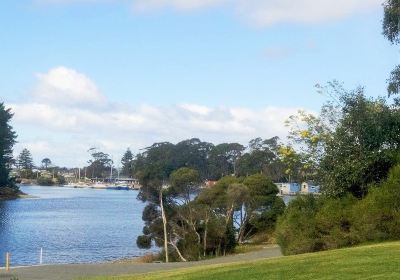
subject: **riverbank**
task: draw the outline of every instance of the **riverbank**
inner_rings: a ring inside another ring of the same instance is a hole
[[[7,187],[3,187],[1,188],[0,189],[0,200],[10,200],[14,199],[23,198],[29,197],[30,196],[18,190],[11,188]]]
[[[104,276],[114,276],[130,274],[136,274],[153,272],[166,271],[183,268],[196,267],[207,265],[223,264],[248,261],[255,261],[268,258],[272,258],[281,256],[280,248],[277,246],[267,246],[260,250],[243,254],[233,255],[195,262],[179,263],[139,263],[135,262],[121,263],[78,264],[60,265],[49,265],[12,268],[10,272],[7,272],[3,269],[0,270],[0,279],[7,277],[15,277],[19,279],[42,280],[58,280],[85,279],[89,277]]]

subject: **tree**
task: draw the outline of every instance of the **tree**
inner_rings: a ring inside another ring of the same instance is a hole
[[[90,164],[87,168],[87,173],[91,174],[92,178],[104,178],[108,176],[109,175],[109,171],[112,166],[113,162],[112,159],[110,159],[108,154],[102,152],[97,150],[96,148],[91,148],[90,150],[92,158],[87,162]]]
[[[383,35],[393,44],[400,44],[400,0],[388,0],[383,4],[384,10],[383,31]],[[400,88],[400,64],[391,72],[388,82],[388,94],[390,95],[399,94]]]
[[[398,160],[398,150],[400,146],[400,109],[396,106],[392,106],[387,104],[385,99],[381,98],[373,99],[365,97],[363,88],[359,88],[340,96],[340,115],[337,125],[330,138],[326,143],[325,147],[325,151],[320,163],[318,174],[318,179],[322,185],[323,191],[332,196],[342,196],[349,192],[356,197],[360,198],[367,194],[369,186],[373,183],[379,182],[387,176],[389,170]]]
[[[166,211],[166,204],[167,198],[164,194],[166,191],[164,184],[173,170],[172,165],[171,154],[173,153],[174,145],[167,142],[156,143],[146,149],[142,154],[138,155],[135,161],[134,168],[135,176],[140,180],[142,187],[138,196],[143,202],[147,202],[148,204],[143,212],[142,218],[145,223],[145,226],[143,232],[146,237],[138,237],[137,242],[139,246],[147,244],[143,241],[150,238],[154,240],[159,247],[164,246],[165,261],[169,263],[168,239],[168,223]]]
[[[29,150],[25,148],[24,148],[18,156],[16,160],[16,165],[19,169],[19,176],[23,178],[31,179],[36,178],[36,177],[32,170],[34,167],[33,159],[31,154]]]
[[[13,182],[10,178],[9,175],[13,161],[13,157],[12,155],[13,151],[13,147],[16,142],[16,134],[10,124],[10,122],[13,116],[10,109],[5,109],[4,103],[0,103],[0,188],[8,187],[11,188],[17,188]]]
[[[176,144],[171,155],[173,160],[174,170],[178,169],[181,167],[186,167],[194,169],[198,171],[202,179],[208,179],[208,160],[210,152],[214,145],[207,142],[203,142],[197,138],[187,139]]]
[[[383,31],[383,35],[393,44],[395,44],[400,43],[399,31],[400,25],[400,1],[398,0],[388,0],[383,4],[384,10]]]
[[[31,153],[28,149],[24,148],[21,152],[17,158],[17,164],[20,169],[25,170],[32,170],[34,167],[33,159]]]
[[[248,147],[248,152],[239,157],[236,163],[236,175],[241,176],[247,176],[252,175],[257,173],[261,173],[272,178],[275,181],[279,181],[284,180],[284,168],[281,161],[279,157],[279,150],[280,146],[278,142],[280,138],[274,137],[269,139],[255,138],[250,141]]]
[[[238,229],[238,235],[237,239],[238,243],[243,243],[255,234],[264,231],[271,233],[273,231],[277,218],[283,211],[285,206],[283,200],[279,197],[277,197],[278,192],[278,188],[274,185],[270,179],[261,174],[255,174],[245,178],[242,184],[244,186],[236,185],[235,193],[236,199],[239,204],[235,211],[236,221],[236,225]],[[227,192],[232,192],[233,184]]]
[[[132,165],[134,157],[133,154],[129,148],[128,148],[124,154],[121,160],[122,166],[122,174],[127,176],[131,175],[132,169]]]
[[[244,149],[243,145],[236,143],[222,143],[211,148],[209,155],[208,162],[209,166],[208,179],[217,180],[224,176],[230,175],[236,173],[236,164],[238,159],[241,155]]]
[[[41,164],[42,162],[42,167],[47,170],[48,168],[52,163],[50,159],[48,158],[44,158],[43,160],[42,158]]]
[[[170,176],[170,194],[174,197],[170,202],[174,210],[174,214],[170,219],[170,226],[171,230],[169,243],[175,250],[182,261],[187,261],[187,257],[194,257],[189,254],[186,258],[184,256],[185,252],[192,250],[200,259],[201,241],[201,237],[198,228],[200,224],[197,213],[198,210],[196,204],[192,203],[198,194],[200,187],[200,179],[199,172],[193,169],[183,167],[173,172]],[[195,240],[195,245],[191,242],[185,242],[188,240]],[[182,253],[180,247],[185,250],[183,254]]]

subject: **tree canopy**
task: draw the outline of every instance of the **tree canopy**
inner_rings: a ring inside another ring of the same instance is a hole
[[[0,187],[10,187],[15,188],[15,184],[13,182],[10,178],[9,174],[13,163],[13,147],[16,142],[16,134],[13,130],[12,125],[11,127],[10,122],[13,116],[10,109],[6,109],[3,103],[0,103]]]
[[[384,4],[383,34],[391,43],[396,45],[400,43],[400,0],[387,0]],[[390,95],[399,94],[400,90],[400,65],[398,65],[390,74],[388,81],[388,94]]]

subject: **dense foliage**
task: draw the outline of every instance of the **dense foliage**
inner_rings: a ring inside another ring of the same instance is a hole
[[[121,173],[126,176],[131,176],[132,165],[134,157],[134,156],[130,149],[128,148],[124,154],[121,160],[122,168]]]
[[[279,219],[276,234],[278,242],[284,254],[294,254],[331,249],[372,241],[395,240],[400,239],[400,165],[396,165],[390,172],[387,180],[377,185],[372,186],[370,191],[364,199],[360,200],[350,195],[340,198],[304,196],[299,197],[290,203],[284,214]]]
[[[392,44],[400,44],[400,0],[387,0],[384,4],[383,34]],[[397,65],[394,70],[390,74],[388,81],[388,94],[390,95],[399,94],[400,90],[400,65]]]
[[[169,259],[185,261],[190,260],[197,260],[208,256],[223,255],[233,251],[237,243],[243,243],[262,230],[272,233],[278,216],[283,212],[284,206],[283,200],[276,196],[278,189],[268,178],[261,174],[257,174],[244,178],[229,176],[222,177],[214,186],[204,189],[199,188],[204,186],[200,172],[192,168],[182,167],[170,172],[171,165],[164,158],[173,155],[168,153],[174,146],[165,142],[151,146],[141,160],[140,164],[135,164],[137,175],[142,183],[140,198],[148,203],[143,212],[143,219],[145,223],[142,236],[137,237],[137,245],[142,248],[149,248],[154,241],[157,246],[162,247],[167,262]],[[164,177],[169,174],[168,178]]]
[[[13,156],[12,158],[13,146],[16,141],[16,134],[11,127],[10,122],[13,116],[10,109],[6,109],[3,103],[0,103],[0,188],[11,188],[15,189],[16,187],[13,181],[9,175],[11,167],[13,163]],[[1,189],[0,192],[1,195]]]
[[[298,116],[292,117],[289,123],[291,127],[290,139],[297,145],[300,161],[313,179],[321,184],[323,195],[319,197],[309,196],[302,196],[292,201],[278,221],[276,233],[277,240],[285,254],[293,254],[337,248],[370,241],[393,239],[400,239],[398,208],[398,192],[400,188],[400,167],[396,166],[399,162],[400,130],[400,109],[397,103],[391,104],[384,98],[367,98],[362,88],[347,92],[335,81],[327,88],[320,87],[321,90],[328,93],[332,100],[322,108],[320,115],[316,116],[300,112]]]
[[[86,170],[87,176],[91,176],[91,178],[104,178],[109,176],[111,172],[111,169],[113,162],[109,155],[103,152],[102,152],[95,148],[90,148],[89,151],[91,155],[91,159],[87,162],[90,164],[86,168]]]
[[[319,180],[327,194],[335,196],[340,196],[349,193],[357,197],[362,197],[368,192],[368,188],[371,183],[379,182],[387,176],[389,170],[397,161],[398,150],[400,143],[400,113],[399,108],[388,105],[384,99],[369,99],[365,97],[362,88],[340,97],[342,102],[341,115],[338,121],[337,126],[326,143],[324,155],[320,163],[319,176]]]

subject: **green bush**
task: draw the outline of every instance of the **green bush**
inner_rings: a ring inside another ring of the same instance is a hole
[[[391,171],[387,180],[380,185],[372,187],[367,197],[358,203],[353,210],[353,215],[354,225],[353,227],[354,235],[358,237],[360,242],[375,240],[392,240],[400,238],[400,166],[396,166]]]
[[[285,255],[292,254],[297,254],[307,252],[316,251],[320,248],[315,216],[320,207],[317,199],[312,196],[300,196],[291,202],[282,216],[278,219],[276,233],[277,241]]]
[[[41,176],[37,179],[37,184],[43,186],[50,186],[54,185],[53,179],[51,177]]]
[[[292,201],[277,222],[276,237],[284,255],[294,254],[339,248],[364,242],[390,240],[400,240],[400,166],[396,166],[390,172],[386,181],[378,185],[372,186],[367,196],[363,199],[359,200],[350,195],[340,198],[315,197],[309,196],[299,197]]]

